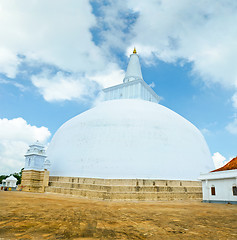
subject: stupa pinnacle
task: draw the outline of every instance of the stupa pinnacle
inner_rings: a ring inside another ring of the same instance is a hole
[[[143,80],[140,63],[139,58],[139,57],[135,48],[134,49],[133,54],[130,55],[130,57],[127,69],[123,83],[118,85],[103,89],[104,95],[104,99],[105,101],[109,100],[122,99],[140,99],[157,103],[160,101],[160,97],[155,93],[151,87],[147,85],[147,83]]]
[[[134,49],[133,54],[130,55],[130,59],[128,65],[124,80],[122,81],[125,83],[129,81],[131,81],[141,79],[141,80],[143,79],[141,69],[139,58],[139,57],[135,48]]]

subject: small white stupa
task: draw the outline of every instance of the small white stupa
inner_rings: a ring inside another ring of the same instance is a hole
[[[103,90],[105,97],[105,101],[93,108],[76,116],[62,125],[55,134],[48,148],[47,153],[52,163],[50,175],[55,176],[67,176],[76,177],[132,179],[138,178],[143,179],[153,179],[196,180],[201,172],[206,172],[213,168],[213,164],[209,150],[204,138],[198,129],[192,124],[178,114],[158,103],[160,98],[157,95],[144,81],[142,75],[138,56],[135,49],[131,55],[126,74],[122,84],[112,87]]]
[[[17,184],[16,186],[17,181],[17,177],[16,179],[15,177],[11,175],[12,176],[7,177],[4,182],[5,182],[5,186],[9,188],[16,188]]]
[[[42,171],[46,169],[48,170],[50,165],[50,164],[49,160],[45,159],[47,158],[45,150],[43,145],[38,141],[35,142],[35,143],[29,146],[29,150],[28,148],[26,155],[25,153],[25,165],[24,170],[33,170]]]

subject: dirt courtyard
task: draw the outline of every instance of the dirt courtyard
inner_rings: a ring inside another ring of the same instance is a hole
[[[43,193],[45,194],[18,192],[8,192],[0,191],[0,240],[11,239],[155,239],[237,239],[237,205],[225,204],[216,204],[202,203],[198,201],[180,201],[138,202],[116,202],[87,200],[69,196]]]

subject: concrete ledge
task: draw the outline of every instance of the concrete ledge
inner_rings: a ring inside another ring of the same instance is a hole
[[[47,192],[65,194],[69,194],[71,195],[84,197],[89,199],[110,200],[120,200],[124,201],[129,200],[148,201],[167,200],[173,200],[192,199],[196,199],[201,200],[202,198],[202,193],[198,192],[194,192],[190,193],[184,192],[174,193],[176,192],[142,192],[111,192],[88,190],[76,189],[72,188],[52,187],[46,187],[45,191]]]
[[[231,201],[217,200],[204,200],[201,202],[208,203],[213,203],[228,204],[237,204],[237,201]]]
[[[59,182],[72,183],[91,184],[107,186],[124,186],[122,185],[129,186],[177,186],[181,186],[185,187],[194,186],[201,187],[202,185],[201,181],[178,180],[169,180],[149,179],[107,179],[93,178],[73,177],[49,176],[49,181],[52,182]]]
[[[62,182],[53,181],[48,183],[50,187],[55,187],[72,188],[86,190],[102,191],[109,192],[200,192],[202,191],[201,186],[195,187],[197,186],[182,187],[184,186],[148,186],[142,186],[136,186],[132,185],[132,186],[127,185],[127,186],[123,185],[119,186],[120,185],[111,185],[91,184],[84,184],[78,183]]]

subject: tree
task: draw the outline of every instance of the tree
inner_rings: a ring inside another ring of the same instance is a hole
[[[16,172],[12,174],[8,175],[0,175],[0,184],[2,184],[2,180],[3,180],[10,176],[11,175],[13,175],[16,179],[17,177],[17,185],[20,184],[21,184],[22,172],[24,169],[23,167],[19,173]]]
[[[16,173],[16,171],[13,175],[16,179],[17,177],[17,185],[20,184],[21,184],[22,172],[24,169],[23,167],[19,173]]]
[[[0,175],[0,184],[2,184],[2,180],[6,179],[9,175]]]

